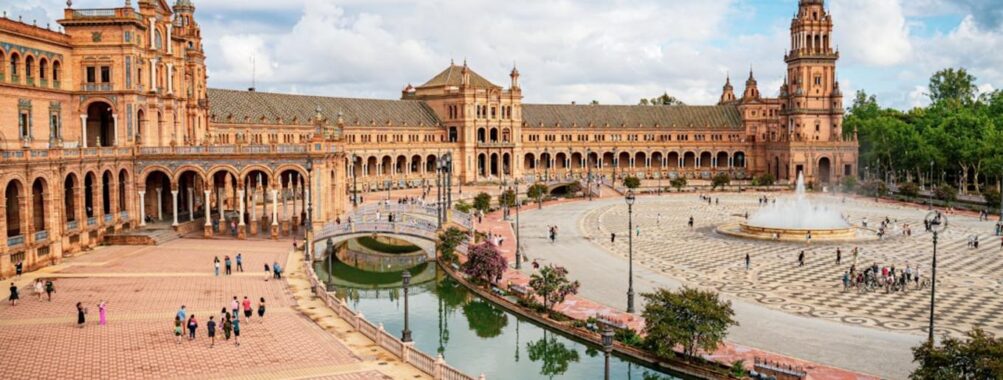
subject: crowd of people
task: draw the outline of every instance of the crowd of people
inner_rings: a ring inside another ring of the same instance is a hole
[[[206,335],[210,342],[210,347],[214,347],[217,329],[222,330],[224,340],[229,341],[232,335],[236,347],[240,345],[239,339],[241,332],[241,311],[243,315],[243,321],[249,324],[254,313],[251,300],[245,295],[241,301],[234,295],[229,307],[224,306],[221,310],[218,321],[211,314],[206,324]],[[188,315],[186,305],[182,305],[175,315],[173,332],[177,343],[181,344],[183,335],[187,335],[188,341],[195,341],[198,336],[199,322],[195,314]],[[265,297],[260,297],[257,306],[258,321],[263,321],[266,310]]]
[[[887,293],[908,291],[911,285],[914,289],[921,289],[928,286],[928,282],[922,275],[919,264],[914,267],[907,264],[904,270],[897,270],[895,266],[879,266],[876,261],[870,266],[866,267],[863,271],[858,270],[855,264],[851,266],[849,270],[845,271],[842,277],[843,291],[856,290],[860,292],[869,292],[883,289]]]

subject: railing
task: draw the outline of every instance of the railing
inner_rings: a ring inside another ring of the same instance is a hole
[[[20,150],[17,150],[13,151],[3,151],[1,155],[5,159],[20,158],[24,158],[24,151]]]
[[[103,217],[104,222],[107,223],[111,223],[113,220],[113,215],[111,214],[105,214]]]
[[[88,217],[87,220],[87,225],[89,226],[98,224],[97,223],[97,219],[94,217]]]
[[[302,145],[278,145],[277,150],[280,153],[302,153],[306,152],[306,147]]]
[[[75,149],[79,148],[81,142],[77,141],[64,141],[63,144],[63,148],[66,149]],[[78,155],[78,152],[75,151],[71,152],[75,155]]]
[[[84,148],[82,153],[86,156],[96,156],[98,152],[98,149],[96,148]]]
[[[16,236],[8,237],[7,239],[8,247],[12,247],[24,244],[24,236],[22,235],[18,235]]]
[[[34,86],[35,84],[35,79],[32,77],[28,76],[27,78],[26,76],[26,84],[29,86]]]
[[[172,149],[171,147],[141,147],[140,150],[141,154],[167,154],[171,153]]]
[[[40,79],[39,82],[39,86],[42,87],[48,87],[48,80],[44,79]]]
[[[205,146],[180,146],[175,148],[178,154],[196,154],[205,152]]]
[[[71,230],[77,230],[79,227],[79,225],[78,221],[74,220],[67,222],[67,230],[73,231]]]
[[[244,153],[269,153],[271,148],[267,145],[252,145],[250,146],[245,146],[240,150]]]
[[[34,241],[38,242],[47,241],[49,236],[47,231],[43,230],[44,231],[39,231],[35,232],[34,237]]]
[[[119,214],[120,220],[124,222],[129,220],[129,218],[128,211],[120,211]]]
[[[48,157],[49,155],[49,151],[47,150],[31,150],[31,157],[33,158],[44,157]]]
[[[86,9],[74,10],[73,13],[74,18],[106,17],[114,17],[116,14],[116,9],[111,8],[109,9]]]
[[[11,83],[19,84],[20,79],[19,75],[13,74],[12,74],[10,79]]]
[[[57,89],[61,88],[61,81],[57,80],[53,80],[52,83],[52,87]]]
[[[210,146],[209,148],[209,152],[212,153],[235,153],[235,146],[231,145],[226,145],[228,146]]]
[[[81,91],[112,91],[112,83],[86,83],[81,85]]]
[[[394,336],[388,333],[383,329],[381,323],[379,334],[381,334],[379,341],[382,347],[398,357],[401,357],[403,360],[404,350],[403,343]]]
[[[99,151],[102,156],[111,156],[116,154],[116,148],[110,147],[101,147],[103,148],[99,148]]]

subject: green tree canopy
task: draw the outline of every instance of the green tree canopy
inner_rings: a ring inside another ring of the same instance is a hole
[[[730,302],[720,300],[717,292],[686,288],[674,292],[663,288],[651,293],[642,294],[646,301],[646,305],[642,315],[645,319],[646,344],[658,355],[664,357],[673,357],[677,345],[682,346],[686,355],[695,356],[697,348],[712,353],[724,339],[729,328],[738,324],[734,319],[734,313]]]
[[[918,380],[951,379],[1003,379],[1003,339],[996,338],[980,329],[976,328],[966,334],[965,340],[948,336],[944,338],[940,346],[931,346],[929,342],[913,348],[914,361],[920,365],[910,375],[910,379]]]
[[[491,204],[491,195],[485,192],[480,192],[482,193],[477,194],[474,199],[473,204],[474,209],[478,210],[482,212],[486,212],[490,210]]]
[[[975,85],[976,79],[973,75],[969,74],[966,69],[962,68],[957,69],[953,68],[947,68],[937,72],[931,77],[929,85],[929,96],[932,102],[936,103],[944,101],[960,103],[969,103],[974,100],[978,92],[977,86]]]
[[[624,178],[623,182],[624,186],[625,186],[630,189],[635,189],[639,187],[640,187],[641,182],[639,178],[635,176],[628,176]]]
[[[681,191],[681,189],[687,185],[687,181],[685,177],[681,176],[675,178],[670,180],[670,185],[677,190],[677,192]]]
[[[578,281],[570,281],[567,277],[568,271],[563,267],[551,265],[547,265],[537,273],[532,274],[529,284],[533,289],[534,293],[539,296],[544,300],[544,307],[551,308],[564,301],[567,296],[573,294],[577,294],[580,284]]]

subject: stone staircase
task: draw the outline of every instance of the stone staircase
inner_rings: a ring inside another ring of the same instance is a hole
[[[160,245],[173,240],[180,238],[180,234],[172,228],[169,227],[165,228],[155,228],[139,230],[122,231],[118,233],[105,235],[104,240],[104,244],[109,245]]]

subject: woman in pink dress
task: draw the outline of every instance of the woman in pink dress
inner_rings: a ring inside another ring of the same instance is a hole
[[[99,325],[106,325],[106,303],[102,300],[101,300],[98,305],[99,315]]]

